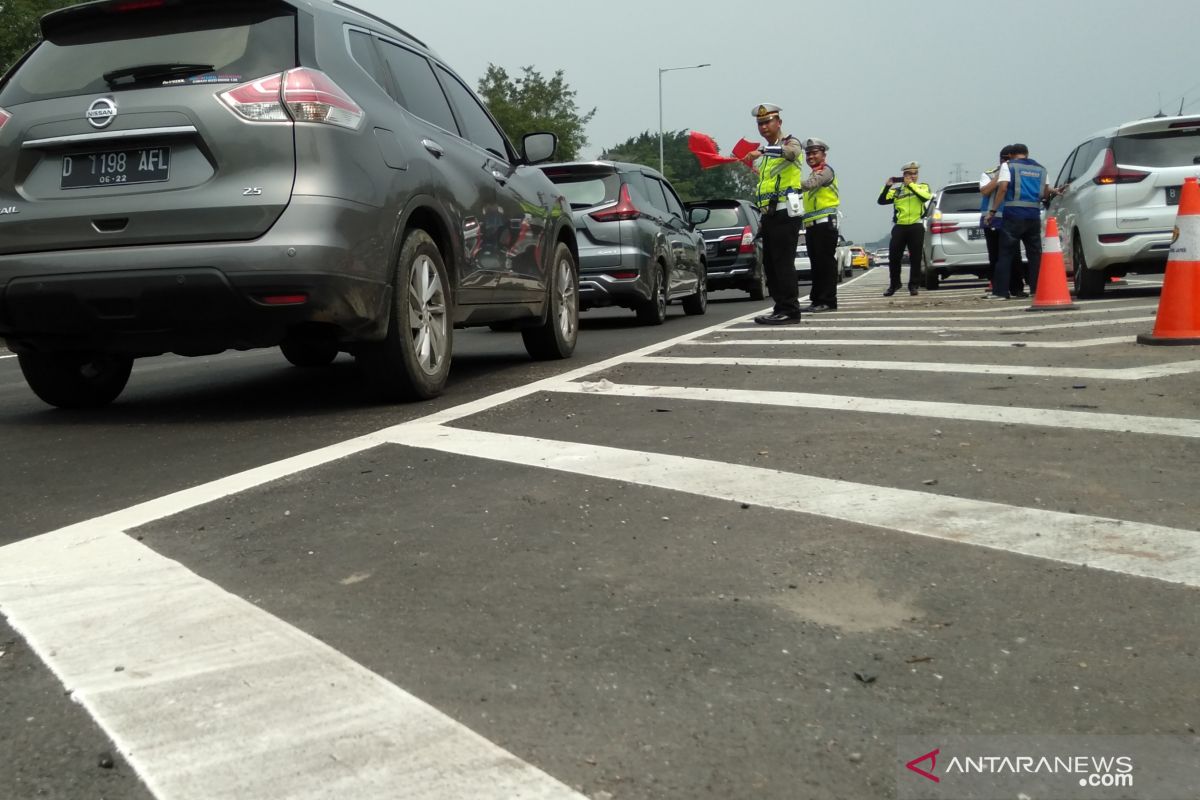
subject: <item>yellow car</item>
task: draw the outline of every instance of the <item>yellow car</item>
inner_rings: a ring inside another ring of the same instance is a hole
[[[869,269],[869,260],[868,255],[864,248],[860,246],[851,246],[851,266],[856,268]]]

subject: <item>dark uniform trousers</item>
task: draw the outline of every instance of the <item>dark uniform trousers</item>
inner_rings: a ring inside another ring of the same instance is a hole
[[[764,253],[763,257],[768,290],[774,303],[774,313],[795,317],[800,315],[798,299],[799,295],[798,282],[795,269],[795,253],[802,224],[801,217],[789,217],[785,209],[763,212],[761,229]]]
[[[890,289],[899,289],[901,285],[901,274],[903,253],[907,248],[910,258],[910,264],[908,289],[919,289],[923,251],[924,227],[922,221],[905,225],[895,224],[892,229],[889,250]]]
[[[994,276],[999,254],[1001,233],[998,227],[990,227],[982,222],[987,247],[989,263]],[[1024,291],[1025,277],[1027,273],[1027,267],[1018,257],[1010,264],[1010,294],[1018,294]],[[997,293],[1003,295],[1003,291]]]
[[[810,302],[815,306],[837,307],[838,266],[836,256],[838,233],[836,222],[829,220],[810,224],[805,230],[806,244],[811,263],[812,275],[812,286],[810,294]]]

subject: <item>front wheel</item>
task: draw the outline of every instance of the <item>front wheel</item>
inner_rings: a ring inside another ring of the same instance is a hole
[[[362,344],[358,349],[357,359],[373,389],[384,399],[391,401],[434,398],[442,392],[447,381],[451,362],[453,328],[447,271],[441,254],[431,237],[424,230],[416,229],[407,234],[400,252],[387,331],[384,340]]]
[[[108,405],[120,395],[127,383],[132,370],[132,358],[116,354],[67,352],[63,353],[23,353],[18,356],[19,365],[30,388],[41,400],[53,406],[66,409],[96,408]]]
[[[698,287],[696,293],[685,298],[680,302],[686,315],[702,315],[706,313],[708,302],[707,283],[706,276],[702,274],[698,279]]]
[[[574,257],[569,247],[561,242],[556,246],[548,289],[546,321],[539,327],[521,330],[523,342],[529,355],[536,360],[552,360],[568,358],[573,354],[578,336],[579,307],[578,277]]]
[[[761,301],[765,299],[768,293],[765,267],[760,257],[756,264],[756,272],[748,289],[750,299],[756,301]]]

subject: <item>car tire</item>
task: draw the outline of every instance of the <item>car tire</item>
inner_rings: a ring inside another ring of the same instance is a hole
[[[665,322],[668,297],[668,285],[665,272],[665,266],[658,264],[652,271],[653,282],[649,299],[638,304],[636,308],[637,319],[642,323],[648,325],[661,325]]]
[[[694,294],[682,299],[681,304],[685,314],[694,316],[705,315],[708,304],[708,297],[706,276],[702,273],[698,280],[698,289]]]
[[[116,354],[77,352],[60,353],[23,353],[18,355],[18,362],[27,383],[36,396],[50,405],[66,409],[100,408],[109,404],[118,397],[127,384],[132,368],[132,358]]]
[[[934,269],[927,269],[924,278],[924,285],[926,290],[933,291],[938,290],[941,276],[938,270]]]
[[[765,266],[760,260],[757,266],[757,270],[747,291],[751,300],[758,301],[764,300],[767,296],[768,292],[767,288]]]
[[[453,346],[452,308],[447,272],[442,256],[432,238],[423,230],[415,229],[408,232],[401,248],[395,274],[394,288],[387,331],[383,340],[361,344],[356,356],[370,386],[383,400],[394,401],[434,398],[443,391],[448,378]]]
[[[329,365],[335,360],[339,352],[339,348],[336,342],[332,340],[289,340],[281,343],[280,348],[283,355],[292,365],[303,368],[315,368]]]
[[[579,302],[578,275],[574,257],[569,247],[561,242],[556,245],[550,273],[547,302],[546,319],[542,325],[521,330],[523,342],[528,353],[534,360],[554,360],[569,358],[575,350],[579,326]]]
[[[1075,296],[1080,299],[1096,298],[1102,296],[1107,281],[1105,271],[1101,270],[1092,270],[1087,267],[1086,259],[1078,235],[1072,239],[1072,259],[1074,270],[1073,280],[1075,291]]]

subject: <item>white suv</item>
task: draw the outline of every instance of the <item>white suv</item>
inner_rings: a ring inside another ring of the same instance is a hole
[[[1165,269],[1183,179],[1200,174],[1200,115],[1141,119],[1094,135],[1077,147],[1067,158],[1055,183],[1070,188],[1050,203],[1049,213],[1057,219],[1068,273],[1073,275],[1077,297],[1100,296],[1110,276],[1123,276],[1128,273],[1162,273]]]

